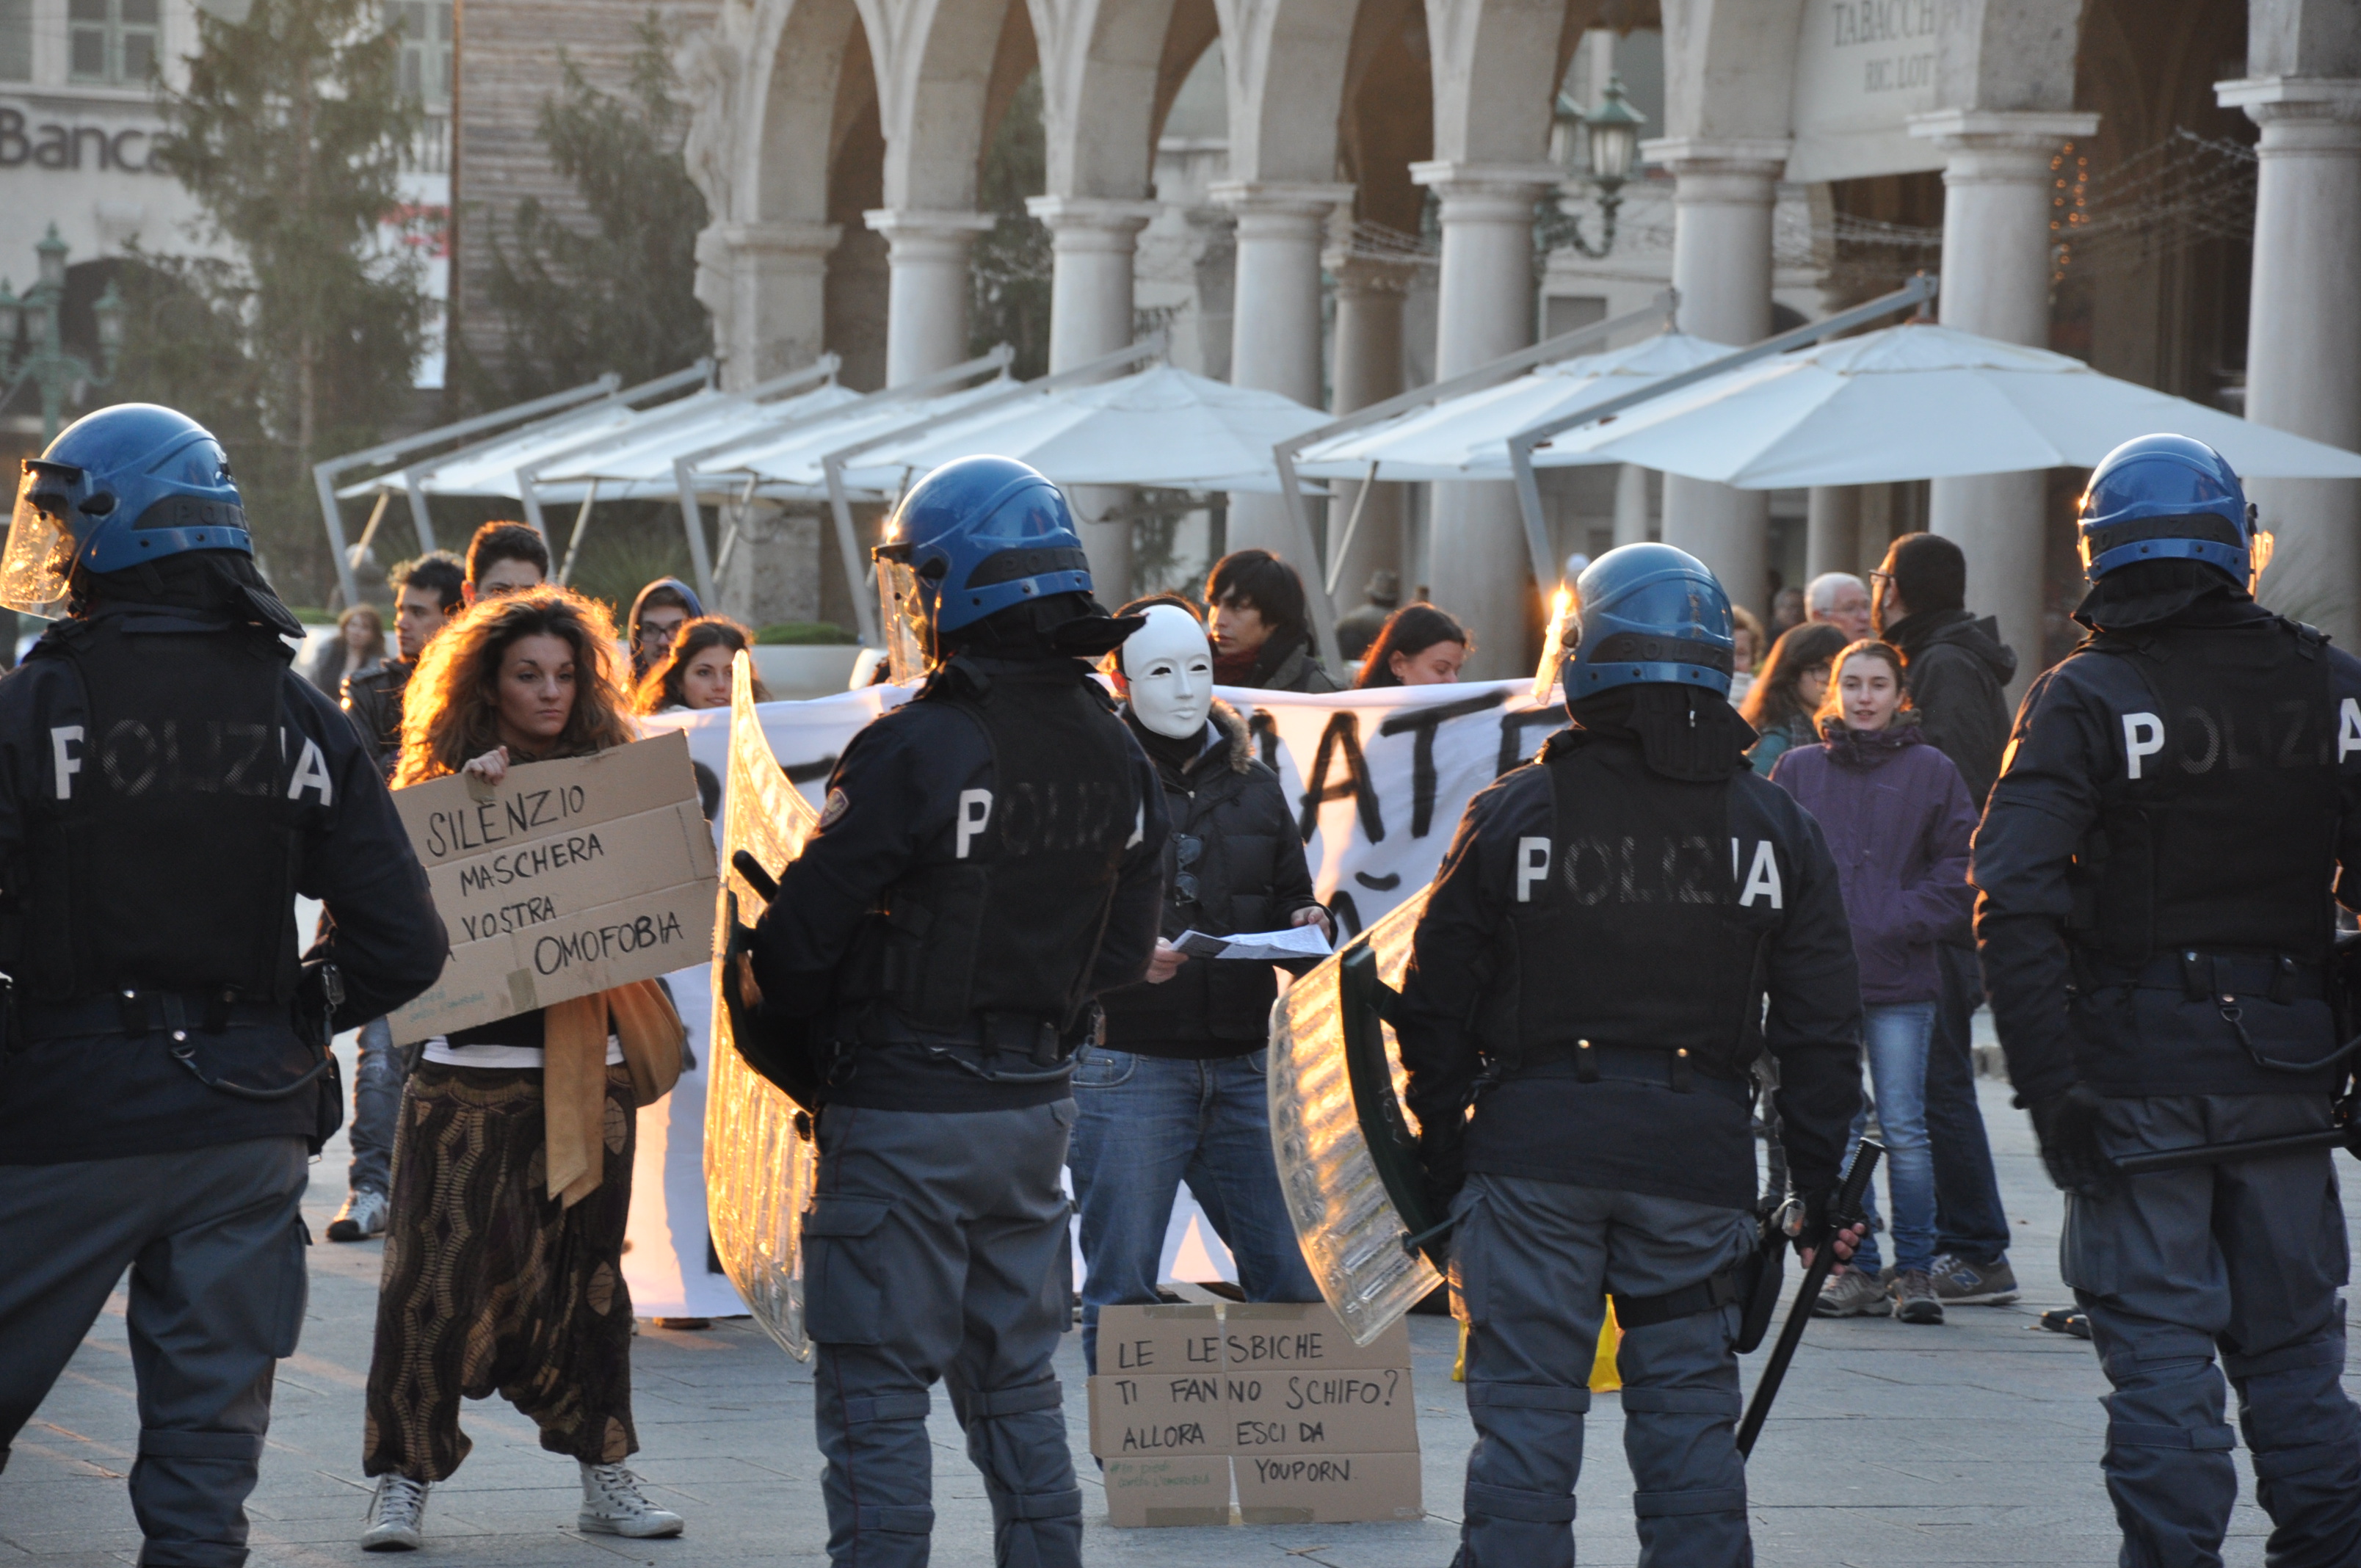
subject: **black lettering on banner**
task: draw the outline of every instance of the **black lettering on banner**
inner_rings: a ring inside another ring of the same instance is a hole
[[[1332,916],[1338,925],[1343,939],[1358,935],[1364,927],[1356,904],[1348,891],[1339,887],[1331,896],[1328,906]],[[1342,938],[1337,945],[1342,945]]]
[[[1400,886],[1402,880],[1400,872],[1389,872],[1380,876],[1374,876],[1367,872],[1356,871],[1355,880],[1364,887],[1376,892],[1389,892]]]
[[[1268,709],[1257,707],[1248,718],[1249,734],[1256,739],[1258,759],[1275,772],[1279,771],[1279,739],[1274,717]]]
[[[782,764],[782,771],[790,783],[798,784],[828,778],[831,775],[839,760],[836,754],[830,753],[814,762],[797,764]]]
[[[1301,805],[1299,825],[1300,839],[1308,843],[1316,829],[1319,808],[1325,802],[1350,796],[1355,799],[1364,838],[1370,844],[1380,842],[1386,838],[1381,806],[1359,743],[1357,714],[1347,708],[1334,713],[1319,741]],[[1333,787],[1327,782],[1333,756],[1341,750],[1347,776]]]
[[[1507,698],[1508,693],[1497,693],[1399,712],[1381,722],[1378,735],[1384,739],[1403,733],[1413,733],[1413,807],[1411,832],[1413,839],[1425,837],[1432,828],[1437,786],[1437,773],[1433,758],[1435,733],[1448,720],[1492,710]]]
[[[1554,730],[1565,723],[1563,707],[1548,707],[1513,710],[1502,716],[1500,743],[1497,759],[1496,777],[1502,775],[1529,760],[1533,749],[1525,739],[1529,731],[1537,728]]]

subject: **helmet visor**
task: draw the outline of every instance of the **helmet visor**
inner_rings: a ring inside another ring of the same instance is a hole
[[[0,607],[51,620],[65,615],[70,598],[68,581],[76,549],[75,536],[32,499],[38,473],[27,466],[20,481],[4,555],[0,555]]]
[[[874,560],[881,607],[881,626],[889,664],[889,679],[896,685],[916,682],[927,674],[927,608],[917,575],[907,564],[881,553]]]

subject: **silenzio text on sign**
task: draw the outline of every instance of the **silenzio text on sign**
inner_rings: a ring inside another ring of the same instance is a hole
[[[28,127],[25,114],[19,109],[0,107],[0,170],[27,166],[63,170],[96,170],[132,172],[162,172],[152,165],[152,134],[148,128],[137,126],[112,129],[102,126],[47,123]]]

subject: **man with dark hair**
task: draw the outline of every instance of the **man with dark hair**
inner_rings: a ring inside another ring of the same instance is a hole
[[[390,779],[399,759],[403,700],[407,685],[426,643],[463,609],[465,573],[459,559],[447,552],[435,551],[396,565],[388,576],[395,598],[399,658],[343,682],[343,704],[379,771]],[[384,1234],[389,1218],[391,1150],[404,1074],[385,1018],[367,1022],[359,1031],[349,1136],[348,1196],[325,1231],[330,1241],[352,1242]]]
[[[1305,586],[1294,567],[1267,550],[1248,549],[1229,554],[1215,564],[1207,582],[1208,629],[1215,647],[1214,679],[1220,685],[1318,693],[1342,689],[1319,663],[1310,634]]]
[[[474,534],[467,551],[465,595],[467,604],[539,586],[546,580],[551,567],[547,544],[537,532],[522,522],[497,520],[483,524]]]
[[[1979,813],[1999,773],[2010,723],[2004,686],[2016,670],[2016,654],[1998,641],[1996,621],[1965,609],[1966,561],[1955,542],[1932,533],[1914,532],[1894,540],[1873,580],[1871,611],[1879,636],[1904,654],[1907,691],[1926,740],[1954,762]],[[1964,920],[1936,945],[1944,984],[1928,1049],[1925,1110],[1937,1187],[1937,1255],[1930,1272],[1938,1298],[1945,1305],[2005,1304],[2019,1294],[2007,1256],[2010,1235],[1974,1084],[1971,1017],[1985,997],[1971,932]]]

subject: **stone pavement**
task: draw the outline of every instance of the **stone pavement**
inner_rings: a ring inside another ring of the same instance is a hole
[[[2022,1113],[2009,1109],[2004,1084],[1981,1084],[2017,1241],[2014,1259],[2026,1296],[2016,1307],[1957,1309],[1940,1329],[1865,1319],[1813,1325],[1752,1464],[1751,1487],[1758,1555],[1765,1564],[2112,1564],[2117,1543],[2098,1474],[2103,1382],[2087,1344],[2035,1330],[2037,1310],[2067,1300],[2054,1261],[2062,1204],[2041,1174]],[[470,1406],[466,1423],[477,1445],[464,1470],[430,1498],[428,1550],[405,1560],[415,1568],[819,1561],[826,1542],[812,1435],[812,1376],[741,1320],[694,1333],[643,1327],[633,1355],[642,1470],[653,1494],[689,1519],[683,1540],[637,1544],[577,1533],[574,1465],[539,1450],[532,1425],[497,1400]],[[254,1563],[275,1568],[377,1562],[354,1546],[367,1494],[359,1471],[361,1389],[368,1364],[379,1245],[316,1246],[310,1313],[302,1352],[282,1365],[261,1484],[252,1502]],[[139,1543],[123,1487],[137,1441],[132,1381],[118,1295],[28,1430],[0,1482],[0,1568],[74,1568],[132,1562]],[[1449,1381],[1455,1327],[1447,1319],[1411,1319],[1428,1519],[1421,1523],[1115,1531],[1105,1525],[1091,1464],[1083,1460],[1089,1561],[1214,1568],[1300,1563],[1334,1568],[1440,1568],[1451,1559],[1469,1429],[1460,1389]],[[1594,1405],[1577,1530],[1583,1563],[1626,1564],[1636,1561],[1616,1398]],[[938,1398],[933,1423],[939,1454],[937,1563],[960,1568],[991,1563],[990,1514],[945,1400]],[[307,1212],[317,1235],[342,1198],[342,1141],[316,1166]],[[1076,1453],[1087,1442],[1079,1336],[1070,1336],[1060,1365]],[[2267,1519],[2243,1503],[2232,1526],[2229,1562],[2259,1564]],[[2361,1180],[2341,1157],[2349,1215],[2361,1231]],[[2252,1478],[2241,1452],[2242,1497],[2252,1499]],[[2361,1391],[2361,1363],[2352,1363],[2346,1386]]]

